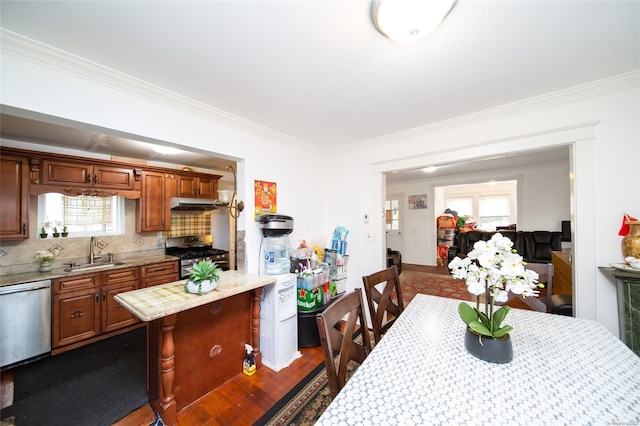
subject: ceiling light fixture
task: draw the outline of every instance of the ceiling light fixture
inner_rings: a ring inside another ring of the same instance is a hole
[[[422,169],[422,171],[427,173],[431,173],[435,172],[438,168],[437,166],[430,166]]]
[[[166,155],[173,155],[183,152],[179,149],[170,147],[154,145],[153,150],[158,153]]]
[[[456,0],[372,0],[371,15],[373,23],[378,31],[392,40],[403,43],[413,42],[425,38],[436,29],[454,7]]]

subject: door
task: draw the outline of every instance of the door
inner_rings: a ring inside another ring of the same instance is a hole
[[[402,217],[401,204],[402,194],[388,194],[385,204],[385,216],[386,238],[386,245],[388,249],[395,250],[402,252],[403,243],[402,232],[402,224],[401,217]]]

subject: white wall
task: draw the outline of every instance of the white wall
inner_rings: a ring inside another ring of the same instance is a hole
[[[5,54],[3,49],[0,100],[2,106],[25,110],[40,118],[44,115],[72,121],[89,128],[98,127],[111,130],[114,135],[135,135],[188,147],[208,150],[213,154],[238,158],[238,199],[245,201],[246,208],[238,220],[238,230],[246,230],[248,254],[247,272],[256,272],[260,264],[259,253],[261,233],[253,217],[254,180],[277,182],[278,195],[278,212],[294,217],[294,238],[321,241],[332,229],[324,229],[324,212],[316,194],[322,187],[322,158],[319,152],[306,148],[304,144],[298,145],[275,133],[259,129],[254,130],[239,120],[212,120],[218,114],[178,98],[173,105],[159,101],[144,87],[123,87],[119,85],[110,86],[99,78],[93,79],[89,76],[78,77],[72,67],[62,67],[57,63],[41,62],[39,57],[23,57]]]
[[[142,88],[111,81],[94,69],[76,71],[77,60],[58,65],[60,55],[22,54],[15,49],[2,51],[1,104],[13,107],[182,145],[242,159],[238,166],[239,196],[252,208],[253,181],[257,179],[278,182],[278,211],[295,217],[296,236],[319,241],[338,224],[350,228],[348,287],[360,287],[361,276],[385,266],[383,209],[385,182],[382,172],[450,161],[571,144],[575,177],[575,232],[574,273],[577,316],[599,320],[616,335],[618,331],[615,285],[596,268],[621,260],[620,239],[617,234],[622,212],[640,212],[640,191],[629,190],[640,180],[639,72],[613,80],[543,97],[348,147],[324,157],[312,149],[290,143],[287,138],[264,129],[250,130],[239,120],[196,107],[180,98],[166,103],[167,93],[147,92]],[[247,230],[251,273],[257,271],[259,231],[248,211],[241,216],[237,228]],[[363,221],[364,212],[370,215],[369,224]],[[369,233],[374,241],[366,240]]]
[[[623,212],[640,212],[640,191],[629,191],[629,182],[640,182],[640,145],[638,72],[630,76],[622,76],[611,83],[598,82],[554,95],[552,101],[540,99],[514,105],[376,140],[367,145],[348,147],[330,159],[333,168],[352,170],[350,181],[359,183],[368,178],[374,188],[383,172],[414,168],[456,160],[460,161],[507,152],[514,153],[565,145],[571,146],[573,162],[571,170],[576,175],[569,185],[574,195],[574,204],[570,212],[575,218],[574,257],[575,308],[578,316],[598,320],[614,333],[618,333],[617,301],[614,281],[599,271],[598,267],[621,261],[620,240],[617,232]],[[369,273],[383,266],[385,260],[377,256],[384,241],[384,226],[381,220],[374,224],[366,225],[354,221],[352,234],[356,240],[357,254],[363,260],[352,258],[352,265],[358,263],[358,272]],[[343,185],[344,193],[353,195],[342,197],[342,211],[380,211],[384,197],[374,196],[367,200],[353,184],[349,189]],[[372,225],[378,244],[367,245],[362,238]],[[535,209],[533,198],[538,194],[525,187],[530,199],[524,206],[524,210]],[[525,222],[524,228],[548,227],[548,217],[542,222]],[[335,211],[327,211],[328,220],[338,220],[342,215]],[[547,187],[555,182],[555,178],[545,183]],[[355,279],[348,282],[354,286],[359,285]],[[537,201],[545,198],[540,191]],[[330,176],[337,183],[338,177]],[[566,203],[564,198],[557,202]]]
[[[442,214],[442,209],[437,210],[435,187],[483,182],[491,180],[518,180],[518,195],[517,224],[519,230],[528,231],[540,230],[561,231],[561,220],[570,220],[570,189],[569,164],[557,162],[535,167],[508,168],[479,173],[455,175],[443,177],[386,184],[387,193],[404,193],[403,206],[405,210],[403,231],[404,241],[403,262],[425,265],[435,265],[437,253],[436,217]],[[410,194],[428,193],[428,210],[406,210],[406,199]]]

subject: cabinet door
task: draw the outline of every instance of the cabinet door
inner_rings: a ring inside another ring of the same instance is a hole
[[[101,288],[101,300],[102,306],[101,310],[102,326],[101,330],[104,333],[116,330],[128,326],[132,325],[139,321],[134,315],[116,301],[114,297],[117,293],[132,291],[138,289],[137,281],[128,282],[120,284]]]
[[[134,176],[133,169],[127,169],[125,168],[96,165],[93,171],[93,185],[96,187],[113,189],[130,190],[134,188]]]
[[[197,178],[193,176],[189,176],[179,175],[178,177],[177,188],[178,196],[183,197],[195,197],[197,194],[197,184],[198,186]]]
[[[160,173],[147,171],[143,171],[141,178],[141,198],[137,200],[137,215],[136,232],[162,231],[170,228],[170,224],[165,215],[166,211],[166,203],[169,201],[165,199],[165,173]]]
[[[92,167],[90,164],[67,162],[63,162],[44,160],[42,162],[42,184],[87,187],[92,186]]]
[[[88,289],[81,291],[54,295],[52,299],[52,347],[55,348],[73,343],[93,337],[100,334],[99,309],[99,289]]]
[[[6,240],[13,239],[24,239],[29,237],[28,223],[29,203],[29,196],[28,163],[26,158],[16,157],[8,155],[3,155],[0,159],[0,180],[1,184],[0,197],[0,204],[2,208],[0,216],[0,239]]]
[[[217,189],[215,180],[210,178],[200,177],[198,179],[197,192],[197,196],[203,198],[208,198],[213,199],[217,197]]]

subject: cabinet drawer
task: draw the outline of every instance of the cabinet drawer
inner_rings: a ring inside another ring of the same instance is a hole
[[[113,271],[103,272],[102,285],[109,285],[114,284],[125,283],[129,282],[134,283],[138,280],[140,276],[139,272],[139,268],[135,267],[119,269]]]
[[[144,278],[142,280],[141,288],[151,287],[163,284],[171,283],[179,280],[179,274],[175,273],[174,274],[170,274]]]
[[[99,274],[88,274],[86,275],[82,275],[60,278],[54,279],[52,282],[52,291],[54,294],[92,288],[99,286]]]
[[[146,265],[141,267],[141,275],[143,279],[146,278],[169,274],[177,274],[179,270],[179,266],[177,261],[172,261],[168,262]]]

